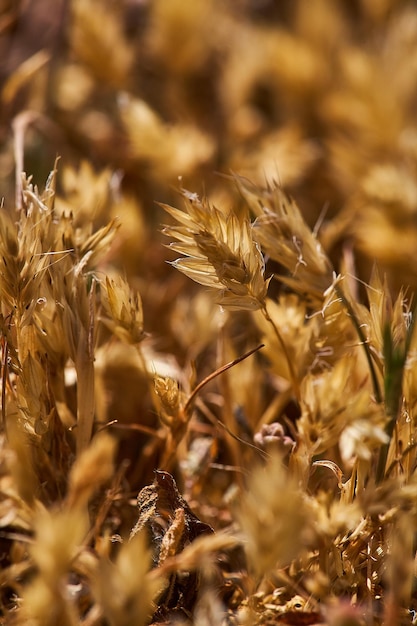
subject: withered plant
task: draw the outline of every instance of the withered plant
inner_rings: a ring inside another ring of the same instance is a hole
[[[111,626],[158,624],[239,625],[274,624],[395,625],[416,623],[417,413],[416,261],[417,161],[416,91],[417,10],[411,0],[222,1],[218,0],[68,0],[7,1],[0,10],[0,400],[0,621],[5,624]]]

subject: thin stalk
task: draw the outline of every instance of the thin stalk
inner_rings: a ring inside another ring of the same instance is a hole
[[[78,352],[76,361],[77,383],[77,421],[76,444],[78,455],[87,447],[91,439],[93,428],[95,406],[94,395],[94,361],[90,357],[87,350],[87,343],[84,329],[81,330],[79,341]]]
[[[160,466],[165,469],[169,468],[174,459],[178,446],[183,439],[186,433],[191,415],[190,411],[197,395],[203,387],[216,377],[242,361],[263,347],[263,343],[239,357],[217,369],[198,384],[191,393],[186,402],[180,414],[181,418],[176,420],[174,425],[170,426],[169,435],[166,439],[166,444],[164,453],[161,460]]]
[[[217,369],[201,381],[194,389],[187,400],[183,410],[186,415],[191,406],[196,396],[203,387],[216,377],[242,361],[250,356],[257,351],[264,347],[264,344],[261,344],[247,352],[243,355],[239,357]]]
[[[388,442],[382,445],[380,451],[378,461],[376,479],[377,485],[384,478],[386,471],[386,466],[391,440],[398,417],[402,401],[404,372],[406,361],[410,348],[416,322],[417,304],[412,312],[411,323],[408,329],[404,346],[395,348],[393,344],[391,332],[389,325],[386,325],[384,332],[384,351],[385,373],[384,380],[386,413],[389,418],[385,430],[388,436]]]
[[[228,429],[231,430],[235,423],[232,395],[230,385],[230,376],[226,373],[220,377],[218,383],[221,391],[222,401],[221,421],[225,424]],[[234,438],[229,438],[225,441],[229,450],[233,465],[238,466],[243,466],[244,462],[242,456],[242,448]],[[226,337],[224,328],[218,338],[218,360],[222,359],[225,352]],[[238,486],[243,489],[244,485],[243,474],[237,474],[236,478]]]
[[[89,314],[88,329],[80,323],[80,336],[79,334],[75,365],[77,374],[77,433],[76,442],[77,454],[80,454],[89,444],[92,436],[95,410],[95,388],[94,365],[94,292],[95,284],[92,280],[89,296]]]
[[[1,411],[3,427],[6,438],[8,438],[6,416],[6,395],[7,373],[7,366],[8,348],[8,344],[6,338],[3,338],[2,347],[2,356],[1,360],[2,374],[1,378],[2,382],[1,397]]]
[[[385,431],[388,436],[388,441],[381,446],[378,461],[376,477],[376,484],[380,483],[384,478],[388,454],[392,437],[400,408],[402,393],[404,367],[406,355],[404,348],[395,349],[392,343],[392,338],[389,326],[387,325],[384,330],[384,352],[385,374],[384,378],[385,396],[385,409],[388,420]]]
[[[202,413],[213,425],[217,425],[221,427],[228,435],[237,441],[241,444],[254,450],[266,461],[270,455],[254,444],[247,440],[242,438],[237,435],[232,431],[204,405],[204,403],[197,401],[197,405],[199,409]]]
[[[261,311],[265,318],[267,322],[271,324],[275,335],[280,345],[286,359],[289,371],[290,376],[290,380],[294,391],[295,396],[298,400],[300,397],[300,392],[299,385],[292,361],[286,345],[274,321],[270,316],[265,303],[264,303],[261,309]]]
[[[383,402],[383,397],[372,357],[366,337],[358,320],[351,304],[344,294],[340,286],[336,284],[335,289],[336,293],[343,303],[351,319],[363,347],[368,364],[371,377],[374,394],[377,403],[379,404]]]

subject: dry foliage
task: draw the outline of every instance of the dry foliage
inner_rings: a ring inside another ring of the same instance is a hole
[[[411,0],[222,1],[218,0],[70,0],[26,2],[0,2],[0,181],[2,201],[0,217],[0,624],[39,626],[138,626],[146,624],[388,626],[417,623],[416,539],[417,517],[417,339],[416,335],[417,163],[417,9]]]

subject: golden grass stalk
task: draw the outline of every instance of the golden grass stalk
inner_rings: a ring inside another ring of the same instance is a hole
[[[179,226],[166,226],[163,231],[165,235],[172,237],[178,241],[169,244],[169,248],[181,253],[184,257],[171,262],[174,267],[198,283],[220,292],[216,300],[218,304],[230,310],[246,310],[253,311],[260,310],[265,318],[271,325],[287,361],[292,385],[297,397],[299,386],[292,360],[279,330],[271,318],[267,306],[266,297],[270,278],[265,280],[265,265],[262,253],[253,236],[253,229],[247,217],[240,221],[232,211],[225,216],[218,208],[209,205],[206,200],[201,201],[196,194],[181,190],[185,203],[186,213],[164,204],[165,210],[179,222]]]

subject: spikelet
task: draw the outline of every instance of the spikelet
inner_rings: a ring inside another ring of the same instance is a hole
[[[88,501],[96,490],[111,479],[114,473],[114,465],[113,460],[116,444],[114,439],[108,434],[102,433],[95,436],[90,445],[77,459],[71,469],[69,477],[68,507],[73,508],[82,507],[86,505]]]
[[[102,302],[105,315],[102,315],[100,319],[119,339],[128,344],[138,344],[143,338],[143,316],[141,300],[139,294],[130,289],[129,285],[119,275],[114,279],[106,278],[106,283],[101,286]]]
[[[107,83],[116,88],[124,84],[133,60],[133,52],[131,47],[123,36],[123,30],[120,17],[115,9],[111,10],[109,4],[101,0],[77,0],[71,5],[73,25],[71,32],[71,46],[78,61],[84,64],[98,81]],[[117,45],[113,44],[117,41]]]
[[[161,408],[160,416],[162,421],[168,425],[173,423],[177,420],[183,420],[184,418],[181,413],[182,409],[181,397],[178,382],[169,377],[155,376],[154,379],[154,387],[155,393],[160,402]]]
[[[307,306],[296,294],[282,294],[277,302],[271,299],[267,298],[267,309],[275,327],[279,328],[281,336],[287,347],[289,359],[293,364],[297,379],[301,380],[306,373],[314,358],[314,353],[312,345],[318,333],[319,321],[317,317],[307,318]],[[282,345],[278,340],[273,327],[260,313],[256,313],[256,322],[262,333],[263,340],[266,344],[265,351],[271,363],[275,374],[285,379],[290,379],[289,367],[282,349]]]
[[[309,524],[313,522],[307,518],[308,510],[304,504],[303,495],[283,464],[280,456],[275,454],[271,456],[266,467],[256,469],[251,478],[247,490],[242,499],[238,514],[250,567],[258,576],[267,574],[275,567],[284,567],[290,564],[293,559],[297,557],[305,546],[310,533]]]
[[[120,115],[128,135],[133,156],[142,163],[153,167],[156,176],[164,180],[188,174],[198,166],[208,161],[213,154],[214,146],[210,137],[195,126],[187,124],[168,125],[144,100],[132,99],[125,94],[119,98]]]
[[[115,563],[103,559],[99,566],[94,583],[96,598],[102,608],[103,614],[111,626],[128,626],[132,624],[143,626],[148,623],[154,609],[152,605],[164,581],[157,577],[150,578],[148,573],[151,562],[151,556],[146,544],[146,536],[144,532],[138,532],[129,543],[123,546]]]
[[[257,218],[254,224],[254,235],[266,254],[279,263],[288,271],[290,275],[280,275],[280,280],[298,293],[306,298],[311,304],[322,303],[324,293],[333,282],[333,269],[316,236],[309,228],[305,222],[296,203],[276,184],[266,189],[257,188],[239,178],[234,177],[244,199]]]
[[[217,28],[213,13],[213,6],[209,0],[198,0],[188,7],[184,7],[181,0],[177,0],[167,3],[162,0],[157,0],[152,5],[150,15],[149,45],[153,53],[177,76],[198,70],[204,63],[210,52],[210,48],[213,44],[213,29],[215,35]]]
[[[172,262],[173,266],[195,281],[220,292],[216,302],[232,310],[255,310],[263,308],[269,281],[264,278],[265,270],[264,260],[259,248],[252,236],[252,230],[247,217],[240,222],[232,212],[226,216],[218,209],[210,206],[206,200],[200,200],[197,195],[182,190],[186,211],[181,211],[163,204],[165,210],[181,225],[165,227],[163,233],[177,240],[169,245],[171,249],[185,256]]]
[[[363,348],[368,344],[371,331],[368,310],[350,295],[349,284],[346,276],[339,275],[332,282],[331,286],[324,292],[321,310],[313,315],[315,322],[314,332],[312,334],[310,346],[315,356],[314,367],[322,368],[335,363],[344,356],[355,351],[358,365],[360,365],[360,355],[363,355]],[[369,369],[365,370],[369,375]]]
[[[86,531],[85,519],[78,510],[71,511],[67,510],[53,513],[43,510],[38,513],[35,522],[36,540],[31,549],[32,555],[38,571],[37,576],[24,592],[23,609],[25,616],[33,626],[51,626],[58,621],[65,626],[75,626],[77,622],[75,606],[71,601],[66,589],[66,576],[69,572],[71,564],[84,539]]]
[[[387,440],[384,432],[385,422],[381,407],[372,400],[369,387],[357,379],[357,364],[355,356],[351,355],[338,361],[331,370],[322,372],[318,375],[310,374],[305,377],[302,383],[301,394],[301,416],[298,422],[298,429],[303,441],[310,447],[312,454],[318,454],[330,448],[338,443],[342,434],[347,427],[358,429],[357,442],[364,446],[363,456],[369,458],[373,449]],[[351,445],[347,446],[348,433],[344,432],[346,437],[339,442],[345,458],[351,458],[354,453],[359,453],[359,448]],[[363,432],[361,440],[360,427],[362,423],[367,425],[367,433]],[[354,430],[349,430],[350,437],[354,437]]]

